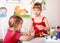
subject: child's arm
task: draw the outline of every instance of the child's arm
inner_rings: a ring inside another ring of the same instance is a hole
[[[43,22],[45,22],[46,27],[42,26],[42,28],[48,32],[48,35],[50,35],[50,27],[46,18],[44,18]]]
[[[28,41],[33,39],[33,37],[30,33],[29,35],[23,36],[20,37],[19,40],[24,41]]]
[[[34,29],[33,28],[33,22],[31,18],[30,25],[30,31],[29,31],[32,37],[34,37],[35,33]]]
[[[32,30],[31,29],[30,34],[32,37],[33,38],[35,34],[35,32],[36,31]]]
[[[28,35],[28,37],[29,35],[28,40],[32,40],[34,38],[35,32],[33,28],[33,22],[31,18],[30,23],[30,29]]]
[[[30,24],[30,30],[28,34],[29,35],[23,36],[22,36],[18,39],[24,41],[25,41],[33,39],[35,32],[32,28],[33,28],[33,21],[31,19]],[[21,34],[26,34],[24,32]]]
[[[29,33],[26,35],[25,36],[23,35],[18,39],[22,41],[27,41],[32,40],[34,36],[34,32],[30,32],[32,33]]]
[[[33,39],[35,35],[35,31],[33,29],[31,32],[30,30],[30,35],[29,40]]]
[[[28,35],[28,33],[26,32],[22,32],[20,33],[24,36]]]
[[[35,32],[33,31],[31,31],[28,33],[24,32],[26,33],[22,32],[22,35],[19,40],[26,41],[33,39],[34,35]]]
[[[22,41],[27,41],[28,40],[28,36],[22,36],[18,39]]]
[[[45,30],[50,31],[50,27],[46,18],[45,17],[44,21],[46,25],[46,27],[44,27]]]

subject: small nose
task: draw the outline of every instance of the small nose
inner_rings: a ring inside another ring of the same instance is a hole
[[[37,13],[37,11],[34,12]]]

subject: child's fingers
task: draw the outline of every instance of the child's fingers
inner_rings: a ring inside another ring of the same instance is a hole
[[[32,30],[31,33],[34,33],[36,31]]]
[[[41,25],[36,25],[36,26],[39,30],[43,30],[45,28]]]

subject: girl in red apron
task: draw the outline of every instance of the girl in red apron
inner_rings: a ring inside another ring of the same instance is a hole
[[[30,27],[32,32],[33,29],[35,33],[34,37],[43,37],[48,34],[48,31],[50,31],[50,28],[47,20],[46,17],[42,16],[41,14],[42,10],[42,6],[41,3],[37,2],[33,5],[33,12],[35,16],[35,17],[31,19]]]

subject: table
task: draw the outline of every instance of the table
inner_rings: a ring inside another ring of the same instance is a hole
[[[60,40],[48,39],[47,40],[44,38],[35,38],[29,41],[24,41],[21,43],[60,43]]]

